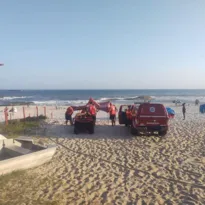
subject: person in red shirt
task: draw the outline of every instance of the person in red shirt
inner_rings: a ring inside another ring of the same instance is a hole
[[[116,106],[111,103],[110,104],[109,112],[110,114],[110,119],[112,123],[112,126],[116,125],[115,124],[116,114],[117,110]]]
[[[69,120],[70,122],[70,124],[73,125],[72,115],[73,113],[73,109],[70,105],[67,109],[65,114],[66,124],[66,126]]]
[[[126,113],[127,125],[131,125],[132,119],[132,112],[130,108],[129,107],[126,111]]]
[[[88,106],[88,113],[93,117],[94,123],[95,125],[96,119],[96,113],[97,111],[95,106],[91,101]]]

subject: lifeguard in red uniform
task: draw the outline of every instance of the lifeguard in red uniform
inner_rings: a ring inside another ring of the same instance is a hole
[[[110,114],[110,119],[112,123],[112,126],[116,125],[115,124],[116,115],[117,109],[118,108],[114,107],[116,106],[111,103],[110,104],[109,112]]]
[[[132,112],[130,108],[128,108],[126,112],[126,114],[127,124],[130,125],[132,120]]]
[[[72,115],[73,113],[73,109],[70,105],[67,109],[65,114],[66,124],[66,126],[69,120],[70,122],[70,124],[73,125]]]
[[[97,113],[95,105],[92,104],[94,103],[90,102],[88,106],[88,113],[93,117],[94,123],[95,125],[96,119],[96,111]]]

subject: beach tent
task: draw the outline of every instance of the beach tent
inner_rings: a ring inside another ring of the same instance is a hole
[[[205,113],[205,104],[201,104],[203,105],[200,105],[199,109],[200,113],[203,113],[201,114]]]
[[[168,107],[166,107],[167,113],[168,111],[169,118],[174,118],[175,114],[175,111],[172,109]]]

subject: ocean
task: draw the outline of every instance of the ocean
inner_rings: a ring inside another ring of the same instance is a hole
[[[0,90],[0,105],[16,104],[23,103],[30,103],[38,105],[81,105],[86,103],[90,97],[91,97],[100,102],[105,101],[111,101],[114,103],[119,104],[134,103],[137,99],[138,96],[145,95],[152,96],[154,102],[165,103],[170,103],[174,100],[180,100],[181,102],[192,103],[197,99],[201,102],[205,102],[205,90],[153,90],[148,90]]]

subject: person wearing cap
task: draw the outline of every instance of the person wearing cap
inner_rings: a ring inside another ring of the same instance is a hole
[[[73,108],[70,106],[69,106],[66,111],[65,114],[66,124],[66,126],[69,120],[70,122],[70,124],[73,125],[72,115],[73,113]]]

